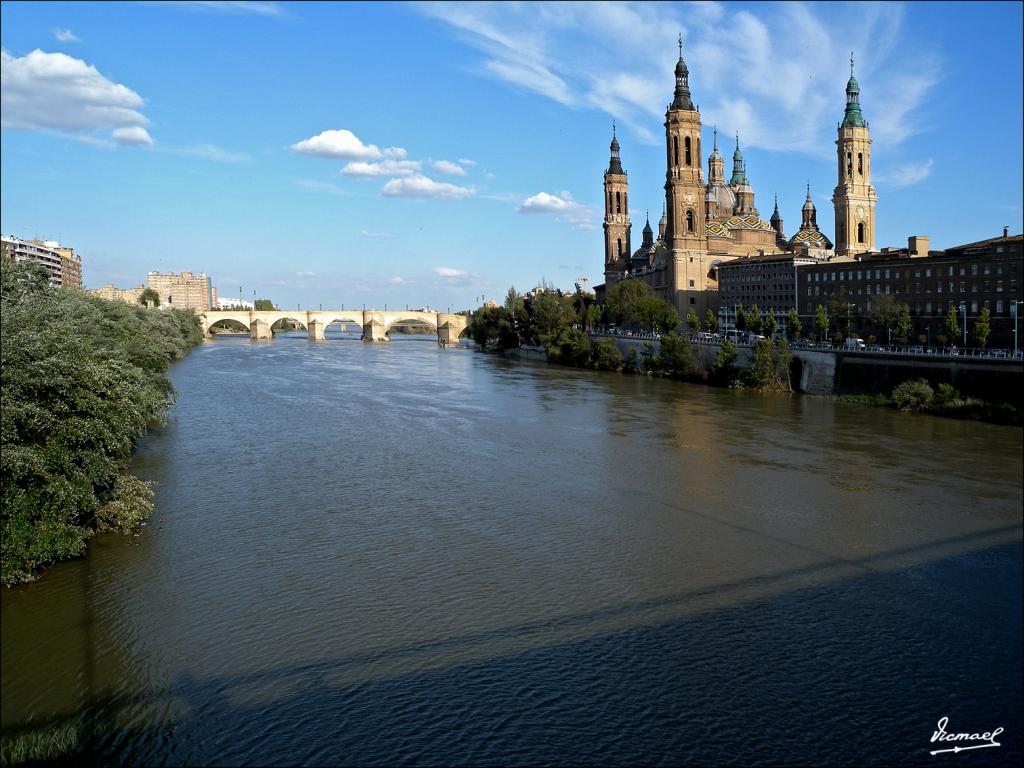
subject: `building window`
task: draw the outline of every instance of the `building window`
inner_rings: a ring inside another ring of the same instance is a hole
[[[609,189],[608,196],[608,212],[611,213],[614,211],[613,198],[613,192]]]
[[[975,277],[978,273],[978,265],[976,264],[972,264],[971,267],[971,275]]]
[[[628,192],[624,194],[624,209],[626,214],[628,215]]]
[[[932,276],[931,269],[929,268],[925,270],[925,275],[926,277],[930,277]]]
[[[839,280],[841,281],[845,281],[845,272],[840,270],[839,275]]]
[[[617,253],[619,258],[621,258],[622,254],[622,240],[618,238],[617,243]]]
[[[952,277],[955,273],[955,269],[953,265],[950,265],[948,269],[948,275]]]
[[[931,302],[927,302],[925,306],[925,313],[930,315],[932,310],[932,306]]]
[[[1000,315],[1003,311],[1003,301],[1001,300],[997,300],[996,305],[996,313]]]
[[[978,312],[978,302],[975,300],[971,302],[971,310],[972,314],[977,314]]]
[[[692,210],[688,210],[686,215],[687,227],[687,232],[694,232],[694,218]]]
[[[690,288],[694,288],[695,286],[694,281],[695,283],[694,279],[690,279],[689,282],[689,286]]]
[[[858,174],[862,176],[863,174],[863,157],[862,153],[858,153]]]
[[[615,213],[621,213],[621,200],[620,193],[616,191],[615,196]]]
[[[679,166],[679,154],[678,137],[673,135],[674,164],[675,166]]]
[[[996,292],[1003,292],[1003,281],[997,279],[996,284]]]
[[[865,228],[863,223],[858,223],[858,243],[864,243],[865,241],[864,232]]]
[[[689,167],[692,163],[691,144],[691,137],[686,137],[684,141],[685,160],[685,164]]]
[[[847,151],[847,176],[852,178],[853,172],[852,153]]]
[[[875,273],[875,277],[876,279],[880,279],[881,275],[881,270],[876,270]]]
[[[1003,266],[1002,264],[998,264],[996,268],[996,274],[998,275],[1002,275],[1003,273]]]
[[[985,264],[987,265],[984,265],[984,274],[986,275],[990,275],[991,273],[991,267],[989,264]]]

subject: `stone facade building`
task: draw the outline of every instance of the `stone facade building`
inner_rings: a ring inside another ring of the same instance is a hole
[[[790,254],[789,267],[806,259],[826,260],[873,248],[876,194],[870,180],[870,131],[860,112],[859,85],[853,75],[853,58],[846,90],[846,113],[837,130],[838,185],[833,193],[838,248],[819,230],[809,188],[799,231],[787,239],[777,205],[769,223],[761,218],[737,135],[731,175],[726,181],[725,162],[717,146],[717,128],[704,179],[700,136],[702,127],[699,107],[693,103],[680,39],[679,57],[675,70],[675,93],[665,117],[666,163],[665,204],[656,239],[648,218],[639,250],[631,251],[628,176],[621,162],[619,142],[613,131],[610,163],[604,175],[604,284],[595,287],[599,302],[616,283],[632,279],[647,282],[658,296],[672,302],[682,317],[693,309],[701,317],[708,308],[717,312],[722,304],[720,270],[733,260]]]
[[[57,242],[35,239],[26,241],[12,236],[1,236],[0,243],[3,258],[19,261],[34,261],[43,265],[49,272],[51,285],[78,288],[82,288],[82,273],[80,257],[74,253],[74,249],[62,246]]]
[[[157,292],[160,297],[160,306],[166,306],[182,309],[190,309],[200,312],[209,311],[213,303],[211,281],[205,273],[194,274],[186,271],[176,275],[172,272],[165,274],[155,271],[149,271],[147,278],[147,286]]]
[[[145,289],[145,286],[141,284],[133,288],[123,290],[116,287],[111,283],[100,288],[90,291],[91,294],[110,301],[120,301],[134,305],[138,305],[142,293]]]

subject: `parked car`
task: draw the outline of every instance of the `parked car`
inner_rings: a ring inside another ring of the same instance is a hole
[[[876,344],[870,344],[865,347],[865,351],[876,352],[882,352],[884,348],[880,345]]]
[[[990,357],[999,358],[1008,358],[1007,350],[1001,349],[991,349],[988,353]]]
[[[789,345],[792,348],[808,348],[812,346],[812,342],[808,339],[800,338],[801,339],[796,339],[790,342]]]
[[[851,350],[864,350],[866,345],[860,338],[847,338],[844,342],[844,349]]]

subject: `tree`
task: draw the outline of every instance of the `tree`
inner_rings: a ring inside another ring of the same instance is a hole
[[[800,338],[802,329],[802,325],[795,308],[790,308],[787,315],[788,328],[791,335],[794,339]]]
[[[257,311],[274,311],[275,307],[272,301],[264,298],[259,298],[254,301],[254,309]]]
[[[884,294],[879,296],[873,297],[870,303],[868,316],[870,320],[880,328],[891,328],[898,316],[902,305],[892,294]]]
[[[772,338],[777,327],[777,320],[773,309],[769,309],[764,317],[762,325],[765,337]]]
[[[843,299],[837,297],[829,300],[828,305],[828,314],[837,333],[844,337],[850,329],[851,313],[851,305]]]
[[[722,341],[717,354],[712,372],[712,380],[723,385],[731,385],[736,379],[738,373],[735,362],[738,354],[736,346],[730,340],[726,339]]]
[[[708,308],[705,314],[703,326],[706,331],[713,333],[717,331],[718,327],[717,317],[712,309]]]
[[[657,368],[662,374],[671,378],[680,379],[687,377],[693,372],[693,362],[690,344],[687,336],[672,333],[662,336],[660,350],[656,362]]]
[[[610,320],[614,323],[631,322],[640,323],[644,314],[643,308],[646,300],[654,298],[651,288],[646,284],[638,280],[627,280],[617,284],[608,291],[606,302]]]
[[[958,321],[956,305],[951,304],[944,321],[944,329],[948,344],[955,345],[961,337],[961,330]]]
[[[752,355],[750,368],[745,372],[745,382],[748,387],[755,389],[769,391],[789,391],[790,387],[788,369],[792,356],[784,339],[777,339],[774,343],[768,339],[760,339],[757,344]]]
[[[907,306],[903,305],[896,319],[893,331],[893,337],[899,344],[905,344],[910,336],[912,329],[911,320]]]
[[[820,304],[816,308],[815,325],[818,341],[827,338],[827,335],[829,323],[824,306]]]
[[[643,303],[643,323],[650,325],[659,333],[670,333],[675,331],[679,328],[680,322],[678,313],[673,305],[666,300],[658,299],[652,296]]]
[[[984,349],[990,332],[990,311],[986,304],[982,309],[974,324],[973,337],[977,345]]]
[[[596,339],[591,346],[590,355],[590,366],[597,370],[607,370],[611,371],[618,370],[623,367],[623,358],[621,353],[611,339]],[[631,350],[634,354],[635,359],[635,350]]]
[[[530,324],[533,333],[542,343],[546,344],[557,336],[564,330],[572,326],[577,320],[577,316],[573,298],[569,296],[565,296],[553,291],[539,291],[534,296],[529,308]]]
[[[754,304],[751,306],[749,315],[746,322],[748,330],[756,334],[760,334],[763,326],[763,322],[758,305]]]
[[[699,328],[699,320],[695,310],[691,308],[687,315],[686,322],[687,327],[693,332],[696,332]]]
[[[739,331],[746,331],[748,326],[747,325],[746,315],[742,305],[738,305],[734,322],[735,326],[735,329]]]
[[[138,303],[144,306],[151,304],[154,307],[160,307],[160,297],[158,292],[154,289],[148,287],[143,290],[138,299]]]

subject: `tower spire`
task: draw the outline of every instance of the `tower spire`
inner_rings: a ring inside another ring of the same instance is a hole
[[[614,120],[613,123],[613,137],[610,146],[610,161],[607,173],[621,174],[625,173],[622,167],[620,157],[620,147],[616,135],[616,128]]]
[[[717,152],[717,124],[714,125],[714,129],[713,150]]]
[[[854,56],[851,50],[850,63],[851,72],[846,89],[846,107],[843,122],[842,120],[841,127],[867,127],[861,112],[859,102],[859,85],[854,75]]]
[[[679,51],[679,57],[675,69],[675,88],[674,99],[669,108],[673,110],[694,110],[688,85],[688,69],[683,59],[682,48],[682,39],[681,32],[678,39]]]

